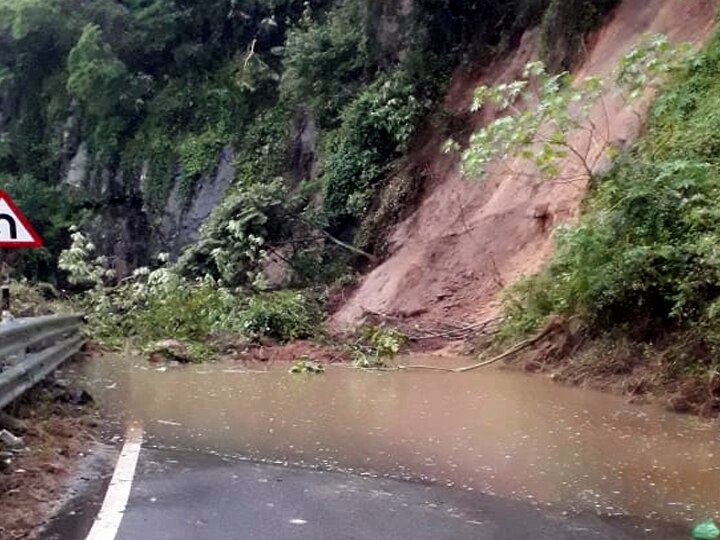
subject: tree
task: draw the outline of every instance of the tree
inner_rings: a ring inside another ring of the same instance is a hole
[[[361,80],[368,66],[367,37],[360,22],[364,16],[362,3],[355,0],[346,0],[329,13],[321,24],[314,22],[309,9],[298,27],[289,32],[284,52],[284,73],[281,84],[283,94],[292,101],[305,102],[323,125],[335,126],[339,111],[350,101],[356,90],[357,81]]]
[[[5,80],[4,91],[12,89],[22,95],[32,94],[42,79],[62,68],[66,56],[76,34],[76,21],[74,17],[65,15],[73,11],[66,0],[0,0],[0,58],[0,71],[7,72],[1,77]],[[7,73],[13,76],[8,81]]]
[[[95,24],[87,24],[84,28],[80,37],[76,44],[69,53],[67,89],[70,94],[78,99],[87,106],[89,112],[98,116],[108,114],[117,103],[128,77],[127,70],[123,62],[119,60],[110,47],[103,41],[101,28]]]
[[[608,158],[612,159],[616,151],[610,137],[607,99],[613,94],[611,86],[600,76],[588,76],[574,82],[568,72],[550,75],[541,61],[527,63],[522,79],[493,87],[481,86],[475,92],[472,110],[477,111],[485,107],[494,107],[501,116],[472,135],[467,148],[462,155],[462,169],[468,175],[479,176],[487,172],[491,163],[498,163],[503,174],[526,175],[561,181],[589,180],[593,177],[601,161]],[[668,78],[671,74],[688,66],[693,52],[689,43],[673,47],[664,35],[652,35],[644,38],[640,45],[622,58],[615,73],[614,90],[626,107],[630,107]],[[599,109],[606,115],[601,123],[596,122],[590,113]],[[448,150],[461,148],[455,141],[447,143]]]
[[[8,27],[13,39],[19,41],[29,39],[37,39],[38,43],[47,45],[53,42],[64,41],[69,37],[72,18],[68,18],[63,12],[70,7],[62,0],[1,0],[0,5],[0,14],[2,14],[3,25]]]

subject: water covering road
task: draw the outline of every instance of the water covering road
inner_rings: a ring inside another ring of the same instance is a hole
[[[84,378],[108,415],[118,421],[139,420],[146,426],[146,446],[165,451],[192,451],[244,459],[382,477],[421,481],[457,490],[514,498],[557,513],[590,512],[608,516],[629,516],[679,522],[719,516],[720,440],[716,423],[665,413],[657,408],[630,405],[620,398],[583,390],[562,387],[539,377],[493,370],[463,374],[416,372],[388,373],[364,372],[342,367],[331,368],[322,376],[289,375],[283,365],[265,372],[247,372],[242,365],[228,363],[182,367],[154,366],[141,359],[106,356],[85,364]]]

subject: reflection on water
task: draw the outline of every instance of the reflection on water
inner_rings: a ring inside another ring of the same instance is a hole
[[[594,510],[609,515],[622,513],[672,520],[705,518],[720,513],[720,447],[717,428],[712,423],[662,412],[656,408],[631,406],[618,398],[592,392],[560,387],[540,378],[491,370],[462,374],[427,372],[389,373],[362,372],[340,367],[329,369],[324,376],[291,376],[282,369],[267,373],[243,373],[240,366],[228,364],[169,368],[163,371],[140,360],[106,356],[89,362],[84,368],[89,384],[106,411],[119,419],[138,419],[145,423],[151,445],[216,452],[236,456],[442,483],[459,488],[516,497],[560,509]]]

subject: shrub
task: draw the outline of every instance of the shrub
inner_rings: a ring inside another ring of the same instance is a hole
[[[271,235],[277,240],[292,225],[287,221],[288,207],[291,203],[281,181],[274,181],[267,184],[257,183],[237,186],[213,213],[209,221],[203,226],[201,239],[186,250],[178,261],[178,270],[186,276],[201,276],[207,274],[229,285],[260,285],[261,270],[266,256],[266,244]]]
[[[293,363],[289,371],[292,374],[321,374],[325,372],[325,369],[323,365],[313,360],[307,356],[301,356]]]
[[[367,326],[360,329],[359,334],[359,338],[356,343],[352,346],[351,355],[353,359],[353,366],[360,368],[367,369],[388,367],[395,359],[403,347],[408,341],[407,337],[398,330],[393,328]]]
[[[314,337],[318,335],[323,316],[320,303],[297,291],[279,291],[256,295],[249,298],[239,313],[240,330],[248,337],[255,340],[265,337],[284,342],[288,342],[297,339]]]
[[[329,216],[353,216],[357,218],[365,215],[377,187],[378,180],[388,169],[389,164],[406,150],[422,116],[429,108],[429,102],[416,97],[418,91],[412,82],[408,80],[402,71],[382,77],[365,89],[344,111],[342,125],[333,136],[323,175],[325,193],[324,208]]]
[[[72,246],[61,254],[59,267],[69,273],[69,282],[86,287],[86,291],[76,299],[80,309],[86,312],[88,319],[88,331],[94,339],[111,346],[118,345],[130,337],[142,344],[158,340],[171,339],[201,342],[210,334],[216,332],[237,332],[241,326],[238,314],[240,309],[242,296],[220,284],[209,276],[192,280],[185,279],[164,264],[168,260],[164,256],[158,269],[141,268],[118,284],[113,285],[114,273],[108,269],[108,259],[94,256],[95,248],[81,232],[74,232]]]
[[[174,339],[201,342],[214,332],[227,332],[236,331],[241,321],[237,316],[239,308],[239,301],[236,295],[209,279],[187,282],[172,274],[168,274],[162,286],[150,287],[142,301],[132,307],[128,315],[127,327],[144,342],[167,339]]]

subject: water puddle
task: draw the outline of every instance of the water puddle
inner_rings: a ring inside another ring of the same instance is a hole
[[[462,489],[519,498],[558,510],[591,510],[607,515],[623,514],[674,521],[718,516],[720,509],[720,440],[716,423],[666,413],[654,407],[633,406],[616,397],[559,386],[541,378],[493,370],[461,374],[426,372],[390,373],[363,372],[341,367],[331,368],[322,376],[287,375],[284,367],[265,373],[243,373],[241,365],[223,364],[159,369],[142,360],[108,356],[88,362],[83,368],[87,382],[107,413],[119,420],[134,419],[145,422],[149,444],[212,452],[246,458],[440,483]]]

